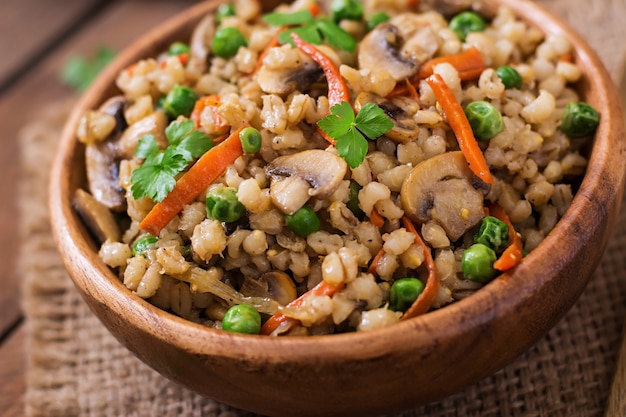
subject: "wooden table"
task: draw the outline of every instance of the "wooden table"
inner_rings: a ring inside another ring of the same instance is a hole
[[[0,417],[24,416],[25,370],[25,332],[22,312],[20,306],[20,278],[16,269],[19,245],[15,242],[18,231],[16,195],[18,190],[18,177],[20,172],[18,134],[22,126],[36,118],[38,113],[51,103],[72,97],[76,93],[60,81],[59,72],[69,57],[77,54],[91,56],[99,46],[107,46],[118,51],[141,34],[167,18],[192,4],[194,0],[130,0],[120,1],[98,0],[65,0],[61,2],[44,0],[2,0],[0,4],[0,102],[0,187],[4,196],[0,198]]]
[[[0,199],[0,417],[24,416],[25,371],[26,361],[24,320],[20,305],[20,277],[17,270],[18,246],[16,242],[18,231],[16,195],[18,191],[19,155],[18,133],[25,124],[36,119],[38,113],[51,103],[75,96],[75,92],[60,81],[59,72],[69,57],[76,54],[91,55],[99,47],[105,45],[118,51],[142,33],[188,6],[196,0],[65,0],[61,2],[45,0],[1,0],[0,5],[0,104],[0,188],[2,192]]]

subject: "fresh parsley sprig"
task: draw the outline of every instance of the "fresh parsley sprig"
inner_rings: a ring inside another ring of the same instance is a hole
[[[131,176],[131,192],[134,199],[148,197],[157,202],[162,201],[174,187],[176,183],[176,175],[183,171],[193,159],[202,155],[213,146],[211,139],[203,133],[195,129],[193,120],[173,121],[165,130],[165,135],[170,145],[164,150],[160,150],[153,134],[146,134],[139,140],[135,154],[136,157],[144,159],[143,164],[134,170]]]
[[[368,150],[368,139],[373,140],[388,132],[394,126],[393,122],[380,107],[373,103],[366,103],[356,115],[350,103],[345,101],[330,108],[331,114],[318,121],[317,125],[334,140],[339,155],[353,168],[358,167],[364,160]]]
[[[289,43],[293,45],[291,34],[293,32],[297,33],[301,38],[310,43],[316,44],[320,44],[325,40],[330,44],[336,47],[350,52],[354,52],[357,43],[354,37],[331,20],[325,17],[320,17],[316,18],[307,10],[302,10],[292,13],[270,13],[263,16],[263,19],[272,26],[277,26],[290,27],[279,34],[279,40],[281,44]]]

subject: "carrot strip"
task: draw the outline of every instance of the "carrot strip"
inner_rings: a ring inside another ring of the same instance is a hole
[[[415,234],[415,243],[423,248],[425,262],[428,272],[427,280],[423,291],[409,308],[400,319],[407,319],[426,313],[433,303],[439,291],[439,275],[434,260],[430,251],[421,238],[414,225],[408,217],[404,216],[402,218],[403,225],[407,231]]]
[[[296,46],[306,54],[322,68],[326,77],[328,85],[328,97],[330,108],[334,105],[339,104],[345,101],[350,103],[350,93],[347,85],[340,73],[338,66],[326,55],[313,45],[308,43],[292,31],[291,36]]]
[[[315,125],[317,131],[323,139],[324,139],[331,145],[335,145],[336,141],[330,136],[322,129],[316,124]]]
[[[379,262],[385,254],[385,252],[383,248],[381,248],[374,257],[368,268],[368,273],[373,274],[371,275],[377,276],[378,274],[376,270]]]
[[[474,135],[470,124],[461,106],[453,92],[447,85],[441,76],[435,73],[426,79],[442,109],[450,126],[454,132],[460,147],[473,173],[484,182],[488,184],[493,184],[494,180],[489,170],[487,163]]]
[[[500,256],[493,265],[494,269],[503,272],[512,268],[518,264],[523,257],[523,245],[520,237],[516,231],[508,216],[502,207],[496,204],[492,204],[489,208],[490,215],[495,217],[507,224],[509,231],[509,240],[511,243]]]
[[[434,67],[439,64],[444,63],[448,63],[454,67],[459,72],[459,76],[461,80],[465,81],[473,79],[480,75],[486,67],[484,59],[481,52],[475,47],[473,46],[457,54],[442,56],[432,59],[426,62],[421,66],[417,76],[418,79],[425,79],[433,74]]]
[[[478,49],[473,46],[472,47],[458,54],[443,56],[431,59],[423,64],[417,74],[412,77],[403,84],[397,85],[387,98],[410,95],[412,97],[416,96],[415,90],[421,80],[425,79],[433,74],[434,66],[443,63],[449,63],[457,70],[461,81],[466,81],[476,79],[483,72],[486,67],[484,59],[482,55]]]
[[[228,127],[218,112],[218,108],[220,104],[220,97],[216,95],[207,95],[199,98],[196,102],[192,111],[190,115],[190,119],[194,121],[196,128],[199,128],[201,124],[201,115],[205,108],[210,107],[215,122],[215,126],[220,132]]]
[[[385,220],[382,216],[376,209],[377,208],[373,208],[371,213],[370,216],[370,222],[376,226],[380,228],[380,227],[384,226]]]
[[[281,27],[270,40],[258,57],[254,68],[251,74],[256,74],[262,66],[264,59],[272,48],[280,46],[279,36],[287,27]]]
[[[303,303],[308,297],[315,296],[331,296],[345,286],[344,282],[338,285],[334,285],[322,280],[320,283],[288,304],[287,307],[297,307],[303,304]],[[288,322],[287,329],[291,328],[298,323],[298,320],[293,318],[288,317],[279,312],[274,314],[262,325],[260,334],[265,335],[269,335],[282,324]]]
[[[243,154],[242,146],[239,136],[240,131],[248,125],[244,125],[233,132],[225,140],[202,155],[198,160],[178,181],[170,193],[160,202],[155,205],[140,224],[140,228],[156,236],[185,206],[193,201],[216,179],[223,174],[227,167]]]

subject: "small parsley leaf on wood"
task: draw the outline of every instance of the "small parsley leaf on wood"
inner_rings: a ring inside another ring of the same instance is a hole
[[[364,160],[368,150],[368,139],[373,140],[388,132],[393,126],[393,122],[380,107],[373,103],[366,103],[355,117],[351,104],[345,101],[331,107],[331,114],[318,121],[318,127],[334,140],[339,155],[353,168],[358,167]]]
[[[131,192],[134,199],[148,197],[157,202],[162,201],[174,187],[176,183],[176,176],[185,169],[194,158],[198,158],[213,146],[211,139],[201,132],[195,130],[193,120],[173,121],[164,131],[170,145],[164,150],[160,150],[153,134],[146,134],[139,140],[136,151],[135,156],[144,159],[143,164],[134,170],[131,176]]]

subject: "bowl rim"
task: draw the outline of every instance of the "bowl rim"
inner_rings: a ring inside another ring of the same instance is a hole
[[[601,109],[602,117],[588,165],[598,165],[598,170],[587,171],[570,207],[550,234],[515,270],[504,274],[469,297],[423,315],[379,329],[363,332],[317,336],[272,337],[236,334],[210,328],[191,322],[160,309],[130,292],[103,262],[92,264],[98,274],[89,271],[90,258],[97,254],[92,243],[81,234],[79,221],[70,204],[72,191],[70,165],[78,147],[74,132],[80,118],[85,110],[96,107],[111,88],[120,70],[143,56],[137,51],[158,48],[162,34],[176,34],[181,23],[196,21],[215,8],[219,1],[201,2],[172,18],[131,44],[111,63],[82,97],[67,120],[54,161],[50,179],[49,205],[53,235],[72,279],[83,297],[89,297],[98,303],[110,305],[110,309],[158,339],[170,341],[175,337],[194,354],[235,357],[245,354],[273,362],[286,362],[302,359],[301,351],[311,356],[311,349],[301,349],[314,343],[320,356],[338,363],[375,357],[392,352],[406,352],[433,345],[433,334],[438,342],[459,338],[459,316],[465,319],[460,328],[462,334],[484,326],[498,315],[513,315],[520,304],[542,290],[551,277],[533,273],[532,268],[547,266],[547,257],[539,258],[545,252],[560,256],[564,263],[574,255],[565,252],[559,243],[565,237],[578,230],[580,217],[598,210],[605,215],[609,205],[620,205],[624,182],[624,129],[617,91],[600,59],[586,41],[562,20],[539,5],[528,0],[483,0],[486,5],[502,4],[547,34],[565,34],[575,48],[577,60],[595,70],[597,76],[587,78],[597,108]],[[612,224],[615,220],[600,215],[594,224],[595,228],[607,221]],[[596,201],[599,190],[613,193],[612,199],[608,196]],[[518,279],[536,277],[527,285],[517,286]],[[561,317],[564,312],[549,318],[551,328]],[[619,150],[611,149],[610,144],[619,141],[621,146]],[[582,252],[582,243],[576,243],[575,255]],[[514,357],[529,346],[515,348]],[[358,346],[358,349],[345,349],[346,346]],[[611,135],[617,135],[618,139],[609,140]],[[283,345],[289,349],[275,350]],[[390,345],[389,338],[397,341]]]

